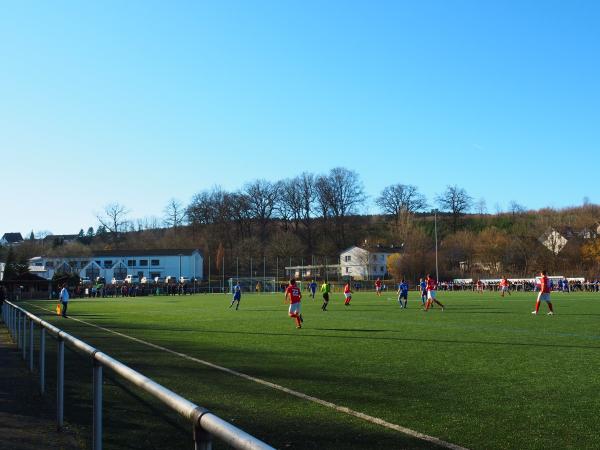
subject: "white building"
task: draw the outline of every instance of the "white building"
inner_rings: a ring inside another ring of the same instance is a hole
[[[352,277],[353,279],[364,280],[379,278],[383,278],[387,273],[387,263],[389,256],[395,253],[401,253],[402,247],[377,245],[373,247],[365,247],[353,246],[343,251],[340,256],[341,277]]]
[[[57,273],[77,274],[82,278],[86,277],[93,280],[97,277],[103,277],[109,282],[114,278],[122,281],[129,275],[154,278],[170,276],[203,279],[203,255],[199,250],[179,249],[158,249],[153,250],[123,250],[99,251],[90,256],[68,257],[35,257],[29,260],[31,272],[50,280]]]

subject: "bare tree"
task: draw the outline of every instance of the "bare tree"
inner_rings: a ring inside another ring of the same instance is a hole
[[[148,216],[141,218],[137,219],[136,222],[137,231],[151,230],[155,230],[160,228],[160,219],[155,216]]]
[[[182,225],[185,219],[186,212],[183,207],[181,202],[173,198],[169,200],[169,201],[163,211],[165,215],[164,218],[164,224],[168,227],[172,228],[176,228]]]
[[[336,228],[336,237],[339,245],[345,245],[346,241],[346,221],[348,216],[357,213],[359,209],[364,203],[366,199],[366,195],[358,174],[356,172],[343,168],[339,167],[331,170],[328,175],[318,177],[316,184],[316,191],[318,203],[325,218],[331,217],[334,221]]]
[[[482,215],[487,214],[487,205],[485,200],[482,196],[474,205],[475,209],[479,215]]]
[[[103,214],[98,214],[97,218],[102,227],[111,234],[114,241],[118,238],[120,233],[124,232],[128,227],[130,222],[127,218],[127,214],[129,214],[129,210],[125,206],[118,203],[112,203],[105,206]]]
[[[509,210],[513,216],[513,217],[520,214],[524,213],[527,209],[522,205],[521,205],[514,200],[510,202],[509,206]]]
[[[300,176],[296,178],[297,182],[297,187],[300,193],[301,201],[301,220],[304,226],[304,230],[306,231],[306,242],[309,251],[312,252],[314,243],[313,242],[313,218],[315,206],[315,202],[317,197],[316,180],[315,175],[305,172],[303,172]]]
[[[453,232],[456,232],[459,218],[469,210],[473,203],[473,199],[465,190],[454,185],[455,186],[447,186],[446,190],[436,197],[436,203],[440,206],[441,210],[450,212],[453,219]]]
[[[425,196],[418,192],[418,188],[412,185],[394,184],[384,188],[380,195],[375,201],[384,213],[394,216],[396,224],[403,212],[410,213],[416,212],[425,208],[427,204]]]
[[[304,235],[309,251],[312,249],[312,241],[313,213],[316,196],[315,181],[314,175],[305,172],[298,176],[291,179],[283,180],[280,184],[278,202],[278,212],[280,217],[284,220],[291,220],[294,226],[294,231],[298,234]],[[299,225],[302,225],[302,233]]]
[[[288,229],[288,223],[291,221],[294,225],[294,231],[298,232],[301,216],[302,205],[301,194],[296,184],[296,178],[292,179],[287,179],[279,182],[276,209],[277,214],[284,224],[286,232]]]
[[[278,193],[279,185],[263,179],[259,179],[245,185],[244,189],[244,193],[247,197],[248,204],[252,219],[257,221],[260,227],[260,237],[263,242],[266,238],[266,232],[268,224],[271,220],[275,210]]]

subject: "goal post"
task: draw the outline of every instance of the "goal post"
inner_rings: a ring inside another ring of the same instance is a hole
[[[280,292],[280,287],[279,285],[274,277],[240,277],[238,278],[229,278],[228,283],[229,293],[233,292],[234,285],[239,281],[242,293],[276,293]]]

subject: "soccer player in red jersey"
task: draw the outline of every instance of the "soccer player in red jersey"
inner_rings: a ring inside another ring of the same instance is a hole
[[[296,280],[292,278],[285,292],[285,297],[287,301],[288,298],[290,303],[289,310],[289,316],[295,319],[297,329],[302,327],[303,318],[301,312],[301,304],[300,304],[302,295],[300,288],[296,284]]]
[[[476,291],[481,294],[483,294],[484,286],[483,282],[479,279],[478,279],[476,283]]]
[[[344,305],[349,307],[352,296],[352,292],[350,286],[350,282],[348,282],[344,287],[344,292],[345,300]]]
[[[504,277],[503,276],[499,284],[501,292],[501,296],[504,297],[506,292],[510,296],[511,294],[509,288],[509,281]]]
[[[375,282],[375,289],[377,296],[381,296],[381,291],[382,283],[380,279],[381,278],[377,278],[377,279]]]
[[[549,310],[548,315],[554,315],[553,306],[550,299],[550,294],[551,290],[550,285],[550,280],[547,276],[546,270],[541,272],[540,287],[540,291],[537,298],[535,309],[532,314],[536,315],[538,314],[541,301],[545,301],[547,303]]]
[[[425,312],[433,305],[431,304],[435,303],[442,307],[442,312],[444,309],[444,305],[436,299],[436,295],[437,281],[435,280],[429,274],[426,276],[427,294],[427,302],[425,308]]]

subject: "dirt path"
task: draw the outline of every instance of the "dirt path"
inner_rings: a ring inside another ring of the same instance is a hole
[[[0,450],[21,450],[56,449],[73,450],[86,448],[77,438],[75,433],[68,429],[57,433],[52,398],[52,388],[48,386],[50,390],[43,398],[39,393],[36,375],[29,373],[26,366],[15,346],[11,341],[4,324],[0,322]]]

